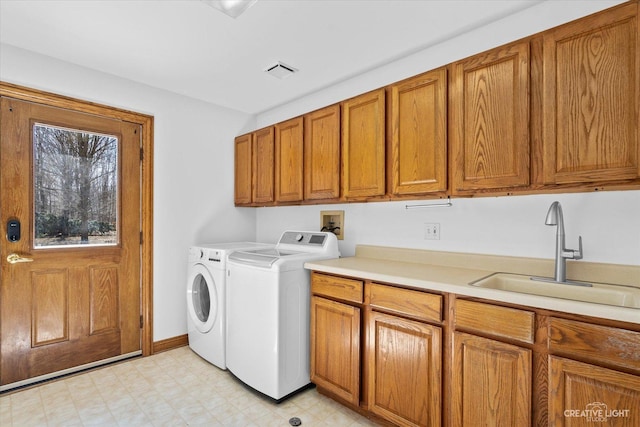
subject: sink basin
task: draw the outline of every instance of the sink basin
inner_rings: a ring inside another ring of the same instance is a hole
[[[599,283],[592,283],[592,287],[570,285],[554,282],[548,282],[533,280],[531,276],[507,273],[494,273],[494,274],[470,283],[470,285],[485,288],[556,298],[630,308],[640,309],[640,288],[628,286]]]

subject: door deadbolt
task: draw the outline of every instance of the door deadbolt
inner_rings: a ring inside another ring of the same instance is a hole
[[[6,237],[9,242],[18,242],[21,237],[21,227],[19,219],[12,218],[7,223],[7,230]]]

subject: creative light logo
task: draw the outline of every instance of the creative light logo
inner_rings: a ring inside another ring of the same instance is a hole
[[[602,423],[607,422],[609,418],[625,418],[630,416],[630,409],[609,409],[606,403],[599,402],[593,402],[586,405],[585,409],[566,409],[564,412],[564,416],[570,418],[585,418],[587,422],[591,422]]]

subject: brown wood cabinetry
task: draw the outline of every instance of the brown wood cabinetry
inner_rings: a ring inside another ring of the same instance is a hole
[[[440,321],[441,296],[371,283],[367,283],[367,298],[373,309],[368,315],[368,338],[367,353],[368,375],[366,388],[368,389],[368,409],[375,414],[397,425],[406,426],[441,426],[442,331],[441,327],[400,316],[408,316]],[[377,311],[379,310],[391,311],[394,315]]]
[[[274,201],[274,129],[272,126],[257,131],[252,134],[253,139],[252,170],[252,202],[257,203],[270,203]]]
[[[584,414],[589,410],[608,410],[609,425],[640,426],[640,326],[448,294],[440,294],[358,279],[312,272],[311,357],[312,380],[320,390],[368,414],[400,426],[535,425],[593,425],[595,418],[589,420]]]
[[[552,317],[548,323],[548,346],[550,354],[555,355],[549,357],[549,423],[555,425],[593,425],[593,423],[606,423],[618,426],[640,426],[640,344],[640,332],[614,327]]]
[[[534,316],[531,312],[457,299],[455,313],[455,329],[475,331],[493,338],[483,337],[457,331],[453,335],[452,389],[451,412],[453,425],[462,426],[478,423],[485,425],[525,426],[531,425],[532,385],[532,350],[498,340],[530,342],[533,340]]]
[[[275,200],[279,202],[303,201],[303,118],[299,117],[275,125]]]
[[[252,202],[252,134],[246,134],[235,138],[234,159],[234,169],[235,173],[234,180],[234,199],[236,205],[246,205]]]
[[[340,195],[340,105],[335,105],[304,115],[304,200],[312,200],[337,199]]]
[[[544,184],[586,183],[627,180],[640,178],[640,69],[640,33],[638,25],[638,2],[631,2],[626,5],[570,23],[544,33],[542,37],[543,64],[542,127],[542,161],[543,178]]]
[[[450,115],[449,131],[452,175],[452,194],[458,194],[473,191],[504,188],[525,187],[530,184],[529,85],[529,42],[525,41],[492,50],[455,63],[451,66],[449,111]]]
[[[391,192],[395,195],[411,195],[447,191],[447,77],[446,68],[441,68],[390,86],[390,97],[388,114],[391,155],[391,161],[388,171],[391,177]]]
[[[319,203],[323,201],[351,201],[450,196],[466,197],[484,195],[613,189],[637,189],[640,185],[640,50],[639,0],[633,0],[612,8],[450,64],[446,66],[361,95],[304,116],[304,155],[292,146],[280,153],[273,154],[273,130],[264,129],[253,133],[253,153],[247,154],[246,135],[236,139],[236,204]],[[276,165],[274,194],[274,159],[287,163],[287,169]],[[248,175],[252,180],[252,195],[248,198]],[[304,158],[303,171],[298,165],[301,154]],[[300,195],[300,185],[304,185],[304,195]],[[252,162],[251,172],[247,168],[247,161]]]
[[[312,273],[312,287],[310,332],[311,340],[311,381],[328,392],[353,405],[358,406],[360,401],[361,319],[361,310],[356,304],[362,303],[363,293],[363,284],[359,281]],[[344,299],[352,300],[352,304],[345,304]]]
[[[548,359],[550,364],[549,405],[549,425],[560,426],[568,425],[573,426],[609,425],[629,427],[640,426],[640,377],[572,360],[552,356]]]
[[[342,102],[342,128],[342,193],[345,198],[362,198],[385,195],[385,89],[379,89]]]

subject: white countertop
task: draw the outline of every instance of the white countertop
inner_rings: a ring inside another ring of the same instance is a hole
[[[640,309],[619,307],[477,287],[468,284],[496,272],[507,272],[525,274],[550,276],[553,270],[553,260],[530,259],[454,253],[441,253],[411,249],[359,246],[356,251],[356,256],[329,260],[306,262],[304,268],[326,273],[359,278],[431,291],[445,292],[551,310],[640,324]],[[587,273],[599,282],[603,276],[614,279],[606,282],[638,286],[635,280],[640,280],[640,267],[585,263],[574,263],[570,271],[574,274],[573,280],[582,280]],[[578,286],[575,292],[581,292]]]

